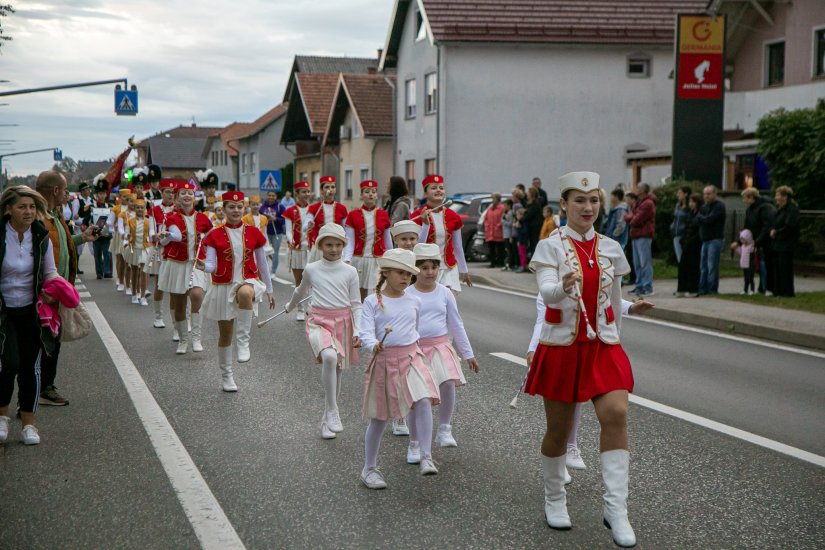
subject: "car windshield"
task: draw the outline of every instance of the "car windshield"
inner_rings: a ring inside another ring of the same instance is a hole
[[[464,202],[462,201],[454,200],[452,204],[448,207],[452,210],[459,214],[463,213],[469,208],[469,203]]]

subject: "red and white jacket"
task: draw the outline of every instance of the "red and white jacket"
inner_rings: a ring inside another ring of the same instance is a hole
[[[162,227],[165,228],[168,224],[167,219],[175,210],[174,202],[167,205],[163,204],[153,206],[149,213],[149,217],[152,225],[152,229],[155,234],[159,233]]]
[[[342,204],[337,202],[326,203],[322,201],[311,205],[308,210],[307,223],[314,220],[314,224],[309,233],[309,243],[310,249],[313,245],[322,226],[327,223],[334,223],[343,225],[348,213],[347,208]],[[326,219],[325,210],[322,206],[324,205],[331,206],[334,220]]]
[[[303,245],[304,241],[308,241],[307,237],[304,233],[303,227],[306,222],[306,217],[308,213],[309,205],[301,207],[298,203],[286,209],[282,215],[286,222],[286,233],[288,241],[292,248],[299,251],[304,250]]]
[[[463,226],[463,222],[459,215],[454,211],[448,208],[444,208],[441,212],[442,215],[432,216],[427,220],[422,220],[419,215],[423,209],[423,207],[414,211],[410,216],[418,225],[422,225],[426,222],[430,224],[426,242],[438,244],[436,238],[436,229],[433,223],[435,219],[440,219],[443,226],[444,240],[443,247],[441,251],[448,269],[452,269],[457,266],[456,253],[456,249],[463,251],[463,247],[460,238],[457,244],[454,241],[454,232],[460,231]]]
[[[348,261],[354,256],[371,256],[377,258],[382,257],[387,248],[392,248],[392,242],[389,230],[392,225],[388,213],[384,210],[375,207],[370,210],[363,207],[350,211],[345,222],[345,230],[349,238],[346,250],[344,254],[344,260]],[[369,241],[372,245],[372,249],[365,252],[365,247]]]
[[[181,210],[177,210],[167,217],[167,230],[174,235],[179,234],[180,240],[171,239],[164,245],[163,258],[167,260],[182,262],[194,261],[194,258],[189,258],[189,239],[194,237],[194,249],[197,253],[203,235],[209,232],[213,228],[212,223],[206,215],[193,210],[189,216],[194,218],[194,235],[190,236],[184,218],[186,216]],[[198,259],[205,259],[205,251],[201,248]],[[174,227],[177,231],[173,231]]]
[[[231,284],[238,281],[233,281],[233,275],[236,262],[242,261],[242,279],[260,279],[259,269],[255,257],[255,250],[266,246],[267,240],[260,229],[242,222],[241,224],[231,227],[226,224],[211,231],[203,240],[204,247],[215,248],[217,264],[216,268],[212,275],[212,284]],[[228,229],[236,229],[242,226],[243,236],[243,249],[242,258],[235,258]]]

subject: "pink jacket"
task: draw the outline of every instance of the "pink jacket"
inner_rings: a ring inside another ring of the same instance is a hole
[[[502,222],[502,218],[504,214],[504,206],[500,201],[496,206],[490,205],[484,213],[484,225],[485,241],[504,242]]]
[[[743,229],[740,233],[740,240],[741,244],[737,249],[737,251],[740,255],[739,266],[744,269],[751,267],[750,262],[751,256],[754,251],[754,239],[751,231],[747,229]]]
[[[52,304],[47,304],[43,299],[41,295],[36,304],[36,309],[42,326],[48,327],[56,337],[59,333],[61,322],[59,311],[59,304],[71,309],[76,308],[80,301],[80,298],[74,286],[60,276],[46,280],[43,284],[42,293],[52,298],[57,300],[58,303]]]

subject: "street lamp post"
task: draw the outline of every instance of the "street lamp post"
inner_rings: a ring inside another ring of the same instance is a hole
[[[13,156],[36,153],[41,152],[50,151],[54,152],[60,150],[56,147],[50,147],[52,148],[47,148],[8,153],[0,155],[0,189],[5,189],[6,185],[6,180],[3,175],[2,168],[2,162],[5,157]]]

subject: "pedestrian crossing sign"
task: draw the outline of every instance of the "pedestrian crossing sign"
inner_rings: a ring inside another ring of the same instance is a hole
[[[261,170],[260,175],[260,192],[265,193],[271,191],[280,192],[282,187],[282,176],[280,170]]]
[[[135,116],[138,112],[138,94],[137,90],[119,90],[115,89],[115,113],[118,115]]]

